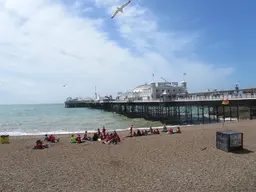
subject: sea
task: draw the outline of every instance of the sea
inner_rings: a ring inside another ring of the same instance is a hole
[[[110,112],[106,112],[101,110],[84,108],[65,108],[63,104],[40,104],[34,105],[0,105],[0,135],[20,136],[25,135],[35,135],[54,134],[58,134],[81,133],[85,131],[91,132],[95,132],[99,127],[101,130],[104,125],[107,130],[117,130],[115,131],[127,130],[132,123],[135,128],[156,127],[163,125],[159,122],[147,121],[143,119],[131,119],[121,115]]]

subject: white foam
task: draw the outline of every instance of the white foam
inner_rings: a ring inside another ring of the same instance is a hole
[[[4,132],[0,132],[0,135],[18,136],[29,136],[42,135],[49,134],[47,135],[54,134],[52,135],[69,134],[82,134],[86,131],[65,131],[59,130],[59,131],[41,132],[22,132],[16,131]],[[130,129],[129,126],[128,128],[122,129],[107,129],[108,132],[112,132],[115,131],[119,132],[122,131],[126,131]],[[166,127],[168,128],[180,127],[195,126],[193,125],[167,125]],[[134,127],[134,129],[144,130],[145,129],[149,129],[149,127],[140,127],[138,128]],[[87,133],[95,133],[98,131],[96,130],[87,130]],[[164,127],[162,126],[156,126],[151,128],[155,129],[161,129]]]

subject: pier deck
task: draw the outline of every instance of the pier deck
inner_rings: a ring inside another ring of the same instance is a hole
[[[160,121],[165,123],[180,124],[188,124],[209,123],[213,123],[227,120],[252,119],[256,119],[256,95],[252,94],[248,94],[239,96],[209,97],[205,97],[203,96],[186,98],[182,98],[172,101],[162,101],[158,100],[150,101],[105,101],[83,102],[65,101],[65,108],[85,107],[95,109],[100,109],[105,111],[114,112],[126,116],[130,118],[143,118],[147,120]],[[229,105],[222,105],[222,99],[229,99]]]

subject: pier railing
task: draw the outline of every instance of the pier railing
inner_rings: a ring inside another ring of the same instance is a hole
[[[195,96],[180,98],[179,98],[174,101],[195,101],[212,100],[221,100],[225,99],[230,100],[235,100],[252,99],[256,99],[256,94],[244,94],[236,96],[232,95],[228,95],[212,96]]]
[[[241,100],[256,99],[256,94],[244,94],[236,96],[232,95],[228,95],[212,96],[195,96],[183,97],[179,97],[173,100],[174,101],[178,101],[176,102],[183,101],[181,102],[188,101],[210,101],[233,100]],[[142,103],[145,102],[145,103],[149,102],[163,102],[163,100],[161,99],[158,99],[154,100],[134,100],[129,102],[138,102]],[[116,103],[128,102],[127,100],[117,100],[113,102]]]
[[[242,94],[237,96],[233,95],[228,95],[210,96],[201,96],[203,95],[197,96],[195,95],[187,97],[180,97],[170,100],[157,99],[153,100],[118,100],[110,101],[108,102],[115,103],[127,103],[131,102],[136,103],[147,103],[160,102],[173,101],[177,102],[181,102],[199,101],[212,101],[231,100],[256,100],[256,94]],[[90,100],[92,101],[85,101],[83,102],[90,103],[104,103],[108,101],[96,101]]]

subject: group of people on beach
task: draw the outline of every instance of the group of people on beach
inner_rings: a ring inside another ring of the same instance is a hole
[[[83,138],[82,138],[79,133],[77,136],[73,135],[71,135],[71,143],[83,143],[87,141],[104,141],[101,143],[108,144],[116,144],[122,140],[120,138],[116,131],[112,132],[114,133],[110,133],[106,132],[106,127],[105,129],[104,125],[101,132],[99,128],[95,134],[94,132],[92,137],[89,137],[87,131],[85,131]],[[137,131],[135,131],[133,125],[131,125],[129,130],[129,134],[125,137],[134,137],[151,135],[156,134],[160,134],[160,133],[159,129],[154,129],[150,126],[149,130],[145,129],[143,130],[137,129]],[[177,127],[175,131],[172,127],[168,130],[165,124],[162,130],[162,132],[169,134],[181,133],[180,127]],[[50,146],[48,144],[44,144],[42,140],[37,140],[36,143],[35,149],[42,149],[47,148]],[[54,135],[52,135],[48,136],[46,133],[44,140],[45,141],[53,143],[59,142],[59,137],[57,140]]]
[[[34,149],[41,149],[48,148],[49,146],[48,144],[44,144],[42,140],[37,140]],[[48,142],[53,143],[59,142],[59,137],[57,140],[54,135],[50,135],[49,137],[46,133],[44,140],[44,141]]]
[[[168,130],[165,124],[162,131],[163,132],[164,132],[168,134],[182,133],[181,132],[180,127],[177,127],[175,131],[172,127]]]
[[[71,137],[71,143],[82,143],[86,141],[103,141],[103,143],[108,144],[118,144],[116,143],[121,142],[121,140],[119,136],[115,130],[114,132],[109,134],[109,133],[106,132],[106,127],[105,129],[104,125],[101,132],[99,128],[96,133],[94,133],[92,137],[89,137],[87,133],[87,131],[85,131],[84,136],[82,139],[79,133],[76,138],[73,134]]]

